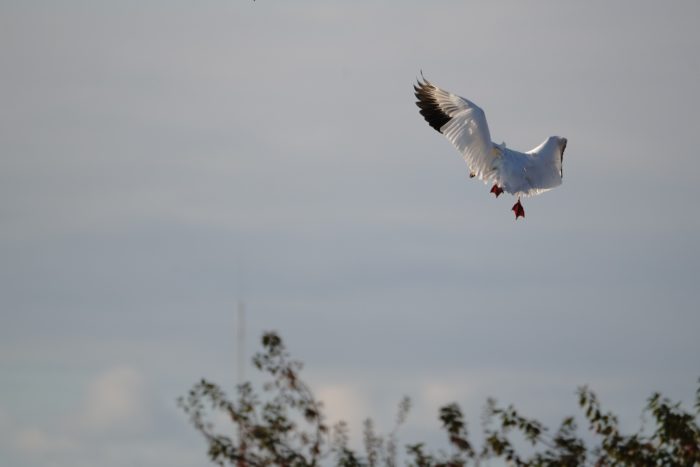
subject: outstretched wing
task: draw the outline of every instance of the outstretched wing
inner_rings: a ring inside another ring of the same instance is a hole
[[[431,127],[441,133],[460,151],[468,165],[472,175],[478,177],[486,182],[493,180],[496,176],[496,162],[502,152],[492,143],[484,111],[475,104],[466,99],[439,88],[424,78],[414,85],[415,94],[420,112]]]

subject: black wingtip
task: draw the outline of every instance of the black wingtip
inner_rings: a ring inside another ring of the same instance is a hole
[[[432,128],[439,132],[442,127],[452,118],[442,111],[434,95],[436,88],[423,75],[421,69],[421,79],[417,79],[417,85],[414,85],[415,95],[417,99],[416,104],[420,109],[420,113]]]
[[[562,138],[562,147],[560,155],[560,178],[564,179],[563,178],[563,161],[564,153],[566,149],[567,145],[567,141],[568,142],[566,138]]]
[[[422,69],[420,69],[419,72],[420,75],[416,78],[416,80],[419,86],[432,86],[432,84],[424,75]],[[413,87],[416,88],[416,86]]]

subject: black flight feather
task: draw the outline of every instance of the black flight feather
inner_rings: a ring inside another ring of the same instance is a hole
[[[452,118],[441,110],[433,94],[436,87],[426,80],[422,82],[419,80],[416,87],[414,84],[415,95],[417,99],[416,105],[421,109],[420,112],[431,127],[440,133],[440,129]]]

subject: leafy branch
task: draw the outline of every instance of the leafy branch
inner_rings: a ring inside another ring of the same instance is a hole
[[[236,401],[230,400],[218,385],[202,379],[178,403],[207,442],[209,459],[221,466],[254,467],[262,466],[309,467],[333,464],[340,467],[396,467],[398,463],[398,430],[405,422],[412,403],[406,396],[401,400],[393,429],[385,436],[378,434],[371,419],[364,421],[363,453],[350,449],[347,423],[340,421],[331,428],[327,425],[322,402],[315,398],[310,388],[300,377],[302,363],[292,358],[278,335],[270,331],[262,336],[262,350],[253,357],[254,367],[270,377],[257,394],[250,383],[238,385]],[[578,434],[575,418],[566,416],[554,434],[539,421],[521,415],[513,406],[501,407],[491,398],[486,403],[483,446],[477,449],[470,440],[466,421],[459,404],[451,403],[441,408],[438,416],[452,452],[430,452],[423,443],[405,445],[405,465],[419,467],[467,467],[491,459],[500,459],[518,467],[593,466],[700,466],[700,429],[697,422],[700,411],[700,386],[696,394],[695,412],[691,413],[656,392],[650,397],[644,410],[654,421],[653,433],[645,434],[643,430],[629,435],[621,433],[616,415],[603,409],[595,394],[585,386],[578,389],[578,401],[594,440],[589,446]],[[223,434],[211,420],[214,413],[223,413],[235,427],[235,435]],[[521,444],[513,441],[515,432],[532,446],[525,455]]]

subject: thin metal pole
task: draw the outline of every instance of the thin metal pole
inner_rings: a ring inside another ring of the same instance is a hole
[[[243,384],[245,380],[245,306],[243,301],[239,299],[237,310],[237,327],[236,331],[237,351],[237,369],[236,373],[237,377],[237,385]]]
[[[245,306],[243,301],[239,299],[237,306],[236,342],[237,363],[236,374],[237,381],[236,384],[241,386],[245,381]],[[239,467],[247,467],[246,459],[246,440],[244,434],[239,428],[238,436],[239,440],[239,453],[240,457],[236,464]]]

